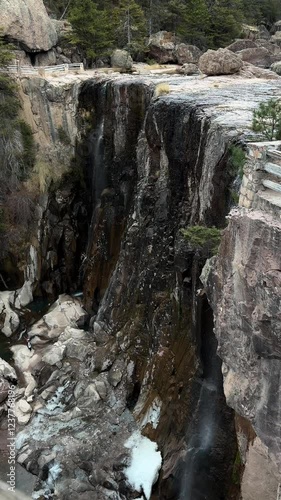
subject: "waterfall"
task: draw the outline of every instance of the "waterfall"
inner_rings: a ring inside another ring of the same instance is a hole
[[[103,114],[95,130],[92,134],[90,139],[91,143],[92,155],[91,153],[92,161],[93,172],[92,181],[92,192],[93,200],[95,207],[99,204],[100,198],[102,192],[106,186],[106,175],[103,162],[104,142],[104,114]]]
[[[223,475],[221,468],[219,456],[221,452],[221,448],[220,437],[223,432],[224,419],[221,418],[222,412],[223,390],[221,368],[221,362],[216,353],[217,343],[213,331],[212,312],[206,300],[206,303],[198,306],[202,311],[202,320],[200,336],[201,340],[200,356],[203,368],[202,378],[197,381],[199,396],[193,420],[187,432],[187,452],[184,461],[184,470],[181,481],[180,500],[218,500],[223,497],[221,494],[220,485],[214,472],[216,470]]]

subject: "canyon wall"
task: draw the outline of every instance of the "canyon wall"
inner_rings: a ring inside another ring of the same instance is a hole
[[[160,478],[152,493],[152,498],[175,499],[188,492],[191,499],[200,498],[207,487],[209,498],[239,499],[239,474],[234,413],[226,404],[223,392],[220,361],[216,354],[216,341],[213,335],[212,313],[200,290],[199,275],[206,258],[183,237],[182,229],[199,224],[222,228],[232,202],[232,185],[237,173],[232,170],[229,147],[234,140],[243,142],[249,137],[252,111],[258,103],[281,91],[277,82],[248,81],[218,78],[216,83],[175,77],[170,79],[170,95],[156,97],[159,78],[127,76],[85,76],[85,83],[63,85],[51,79],[44,81],[26,80],[22,82],[26,114],[41,138],[50,162],[60,166],[57,155],[74,154],[71,168],[42,196],[39,231],[32,244],[38,258],[37,292],[53,295],[57,292],[75,290],[80,282],[84,288],[84,303],[90,317],[88,330],[79,330],[75,314],[67,324],[61,317],[69,299],[58,299],[55,320],[48,315],[30,331],[33,352],[21,351],[29,360],[25,368],[36,384],[20,395],[30,403],[29,422],[19,434],[17,443],[19,462],[39,477],[36,489],[62,499],[86,498],[135,498],[136,492],[125,480],[124,471],[128,459],[124,444],[133,433],[139,431],[158,444],[163,460]],[[231,241],[221,244],[218,272],[208,286],[208,295],[214,310],[219,352],[229,373],[225,389],[229,404],[240,414],[253,421],[254,390],[261,383],[244,324],[256,308],[246,300],[241,279],[234,283],[245,302],[230,316],[232,292],[223,291],[238,242],[235,229]],[[275,373],[275,335],[264,341],[256,334],[260,358],[270,355],[261,369],[265,386],[267,372]],[[235,398],[231,381],[233,366],[228,358],[239,359],[239,377],[250,366],[254,385],[244,379],[240,390],[244,399]],[[247,215],[242,217],[245,259],[258,244]],[[240,342],[226,340],[224,323],[232,318],[238,320],[240,338],[246,345],[237,358]],[[269,441],[262,402],[271,398],[274,388],[262,388],[259,418],[262,440],[267,446]],[[262,227],[262,219],[257,226],[259,237],[276,242]],[[250,286],[263,297],[256,284],[259,278],[249,271]],[[61,126],[71,142],[60,147],[59,132]],[[83,176],[79,189],[73,180],[82,165]],[[256,310],[256,332],[266,314]],[[224,297],[229,298],[222,315],[218,306]],[[23,357],[15,350],[16,363],[20,370]],[[267,275],[271,288],[279,276]],[[272,268],[281,267],[271,254]],[[232,343],[235,352],[227,355]],[[186,470],[194,470],[191,478]]]

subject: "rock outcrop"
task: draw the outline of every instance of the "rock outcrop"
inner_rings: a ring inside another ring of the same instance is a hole
[[[209,50],[200,57],[199,62],[199,68],[201,72],[206,74],[210,76],[215,75],[220,75],[237,73],[241,69],[243,65],[242,59],[228,49],[218,49],[217,51]]]
[[[48,16],[44,5],[43,0],[14,0],[11,2],[8,0],[0,0],[1,22],[1,27],[5,35],[12,41],[18,42],[23,49],[28,52],[37,52],[50,50],[58,42],[58,34],[54,22]]]
[[[278,470],[280,474],[281,454],[281,439],[279,414],[281,405],[280,390],[281,358],[280,338],[281,308],[281,263],[279,250],[281,241],[281,225],[279,220],[263,212],[236,208],[231,214],[228,227],[224,233],[218,256],[213,263],[209,278],[205,280],[208,296],[215,313],[215,331],[218,342],[218,352],[223,361],[224,389],[228,404],[252,423],[254,429],[262,444],[259,454],[264,458],[260,462],[266,464],[268,453],[273,463],[271,467],[272,479],[275,489],[274,494],[265,497],[275,499],[277,486]],[[262,464],[256,472],[257,476],[262,474]],[[255,481],[252,477],[252,487],[255,492]]]

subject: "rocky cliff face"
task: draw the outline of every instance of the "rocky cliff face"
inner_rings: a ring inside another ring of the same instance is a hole
[[[250,421],[259,439],[256,445],[257,451],[250,451],[259,457],[256,464],[251,466],[252,484],[246,487],[245,498],[251,498],[261,487],[265,498],[276,498],[277,487],[280,477],[277,470],[280,465],[280,421],[279,417],[280,365],[280,236],[281,225],[279,220],[264,212],[236,208],[231,215],[228,227],[225,231],[218,256],[212,266],[207,285],[208,294],[215,312],[215,330],[219,345],[218,352],[223,361],[224,389],[228,404],[238,413]],[[267,477],[262,487],[258,476]],[[274,464],[267,460],[268,453]],[[271,476],[267,473],[271,468]]]
[[[22,399],[28,399],[30,421],[18,438],[19,461],[39,477],[37,488],[63,499],[80,498],[133,498],[142,488],[129,486],[124,470],[129,461],[124,445],[129,436],[140,431],[158,443],[163,459],[160,480],[154,491],[155,498],[175,499],[188,493],[193,500],[208,491],[210,498],[237,498],[233,470],[237,448],[233,411],[226,406],[222,388],[220,361],[215,355],[216,343],[212,333],[212,314],[206,302],[196,296],[203,259],[183,238],[181,228],[198,224],[222,227],[230,204],[230,188],[234,175],[229,166],[228,144],[234,139],[246,138],[252,110],[258,102],[280,92],[278,83],[248,82],[221,78],[214,83],[195,79],[170,78],[170,95],[155,98],[158,78],[120,77],[95,77],[79,87],[79,107],[74,109],[77,121],[71,130],[79,130],[76,158],[85,166],[86,181],[83,194],[89,212],[83,217],[90,226],[83,257],[83,266],[85,306],[91,315],[89,330],[78,330],[80,317],[68,314],[65,323],[65,298],[56,304],[54,317],[51,313],[31,330],[33,351],[29,353],[26,348],[16,357],[19,370],[25,358],[26,381]],[[51,222],[38,245],[45,259],[46,252],[65,247],[61,237],[55,238],[62,215],[74,214],[65,201],[61,212],[51,210],[60,200],[61,190],[51,195],[45,220]],[[64,98],[59,97],[59,84],[43,83],[43,100],[36,98],[46,116],[59,108],[58,117],[64,117]],[[55,266],[60,275],[65,256],[58,252]],[[48,126],[47,141],[53,142],[52,127]],[[259,348],[272,348],[272,339]],[[73,95],[70,87],[63,95]],[[27,94],[33,91],[29,83]]]

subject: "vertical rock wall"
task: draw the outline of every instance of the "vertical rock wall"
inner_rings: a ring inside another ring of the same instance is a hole
[[[194,261],[194,252],[183,239],[180,228],[195,224],[219,225],[223,223],[228,203],[228,186],[231,177],[226,167],[228,138],[197,106],[175,99],[151,99],[152,90],[141,83],[127,84],[106,83],[85,84],[80,96],[80,113],[86,120],[94,134],[90,157],[90,170],[97,179],[97,168],[104,168],[103,189],[102,193],[92,193],[93,213],[85,273],[85,290],[87,306],[95,313],[94,334],[102,329],[116,339],[117,358],[133,361],[133,378],[128,387],[128,405],[139,422],[145,422],[154,407],[158,408],[160,420],[158,426],[146,425],[145,432],[159,443],[164,456],[161,498],[178,498],[180,482],[179,469],[185,454],[184,435],[198,401],[200,385],[190,383],[195,375],[200,376],[200,367],[195,334],[195,319],[192,313],[199,269]],[[230,446],[219,445],[224,457],[220,477],[220,491],[226,494],[231,479],[231,464],[234,459],[236,442],[231,411],[226,408],[223,396],[220,403],[223,416],[221,429]]]

